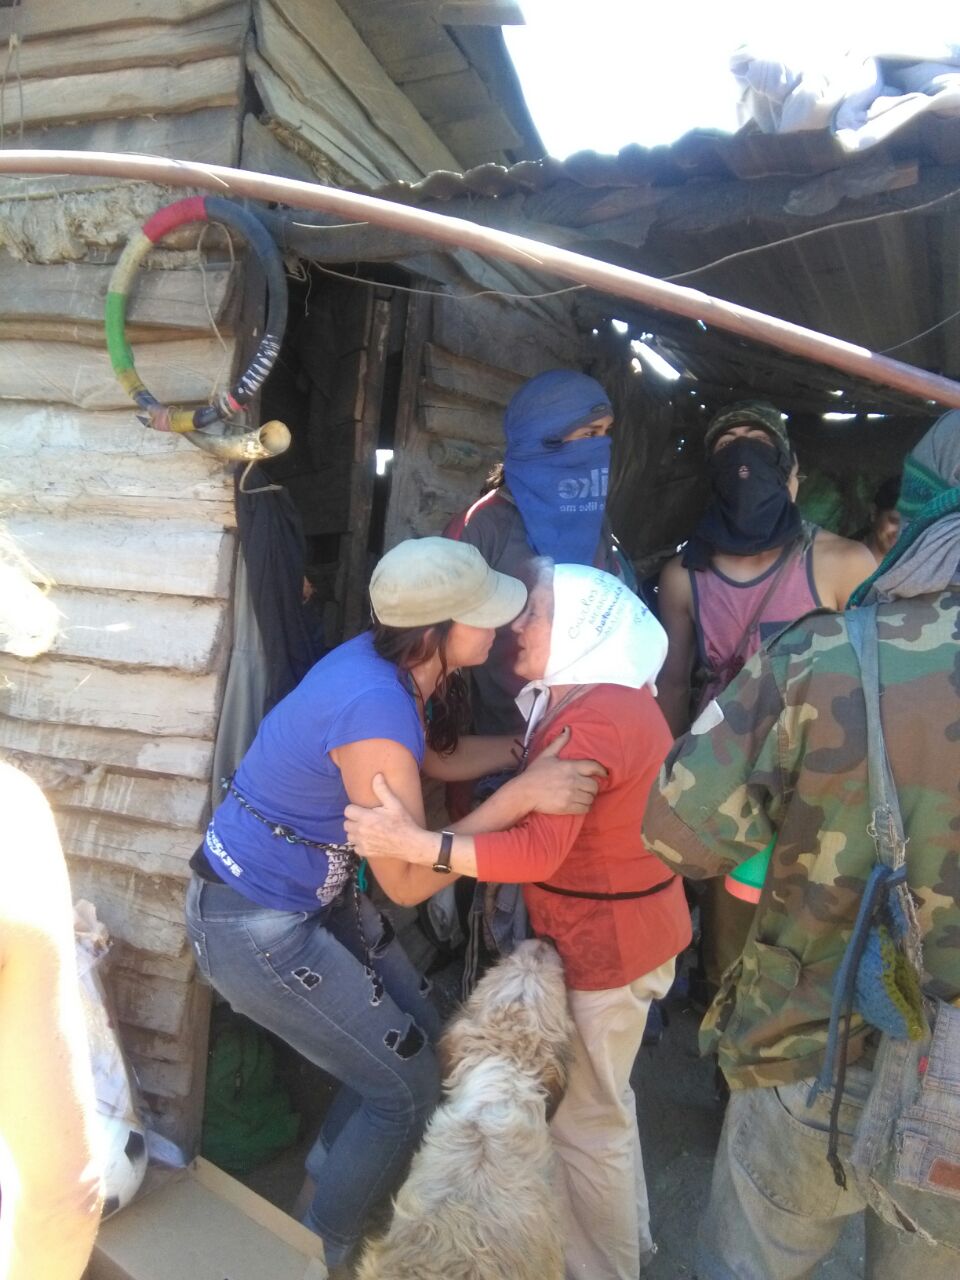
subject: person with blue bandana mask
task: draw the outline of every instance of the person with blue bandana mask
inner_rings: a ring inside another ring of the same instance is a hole
[[[443,534],[476,547],[492,567],[532,585],[532,567],[537,557],[546,557],[557,563],[580,564],[600,568],[636,587],[635,577],[610,528],[606,512],[614,416],[609,397],[597,380],[573,370],[552,370],[530,379],[514,394],[504,413],[505,457],[488,478],[489,489],[477,502],[450,522]],[[471,698],[475,731],[485,733],[522,733],[524,728],[514,701],[521,685],[514,673],[514,638],[508,628],[499,630],[487,662],[471,671]]]

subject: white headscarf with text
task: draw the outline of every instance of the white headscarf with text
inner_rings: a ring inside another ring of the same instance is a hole
[[[515,700],[527,723],[525,741],[529,741],[547,706],[546,690],[557,685],[617,684],[633,689],[648,685],[656,693],[655,680],[667,655],[667,638],[664,629],[643,602],[619,579],[601,570],[581,565],[560,564],[553,567],[553,616],[549,659],[543,677],[526,683]]]

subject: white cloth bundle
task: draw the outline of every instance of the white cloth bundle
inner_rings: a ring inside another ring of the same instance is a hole
[[[768,56],[747,44],[731,56],[730,65],[741,91],[738,113],[741,124],[753,119],[765,134],[830,130],[847,152],[862,152],[885,140],[917,115],[926,113],[954,117],[960,114],[960,44],[938,43],[871,54],[859,49],[835,53],[795,49],[789,61]]]

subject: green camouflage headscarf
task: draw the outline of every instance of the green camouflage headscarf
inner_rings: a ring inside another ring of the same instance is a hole
[[[897,506],[904,520],[904,527],[898,540],[874,573],[851,594],[849,605],[856,606],[877,595],[903,597],[943,590],[957,580],[960,558],[960,411],[954,410],[940,417],[905,460],[900,496]]]
[[[767,432],[778,452],[785,461],[788,470],[792,463],[793,452],[784,421],[778,409],[769,401],[748,399],[736,402],[721,409],[713,416],[707,426],[704,441],[705,452],[709,456],[714,442],[725,431],[740,425],[755,425]]]

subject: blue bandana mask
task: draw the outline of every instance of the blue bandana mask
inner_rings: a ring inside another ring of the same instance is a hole
[[[507,484],[521,514],[530,545],[537,554],[551,557],[557,563],[594,565],[605,513],[612,442],[606,437],[592,437],[563,443],[563,435],[612,412],[608,398],[599,383],[583,374],[559,370],[540,375],[521,387],[508,406],[504,420],[507,443],[504,465]]]

